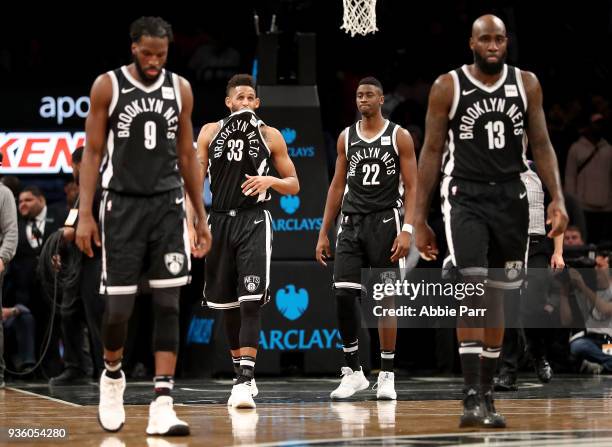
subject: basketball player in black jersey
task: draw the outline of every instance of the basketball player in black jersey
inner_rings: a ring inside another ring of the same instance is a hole
[[[188,281],[190,258],[184,206],[183,180],[188,194],[194,201],[198,218],[196,230],[199,255],[203,255],[211,246],[211,238],[200,197],[202,184],[193,147],[193,132],[191,122],[193,99],[190,85],[185,79],[164,69],[172,34],[171,26],[159,17],[141,17],[131,25],[133,63],[101,75],[95,81],[91,90],[91,107],[86,123],[86,149],[81,170],[79,218],[76,239],[79,248],[88,256],[92,256],[92,241],[102,248],[102,277],[100,291],[105,296],[106,306],[102,324],[105,369],[100,380],[99,422],[106,431],[119,431],[124,423],[123,393],[125,388],[125,375],[120,368],[128,321],[133,308],[139,277],[145,272],[153,293],[154,309],[153,347],[155,358],[155,397],[150,406],[147,434],[168,435],[189,435],[189,426],[176,417],[170,392],[172,388],[179,340],[178,315],[179,287]],[[92,214],[92,202],[103,156],[102,185],[104,191],[100,209],[101,239]]]
[[[361,293],[361,268],[404,268],[411,241],[417,173],[413,142],[409,132],[382,117],[381,108],[384,101],[382,84],[376,79],[368,76],[360,81],[356,94],[356,104],[362,119],[344,130],[338,138],[335,173],[328,192],[322,225],[316,249],[316,260],[325,266],[331,252],[328,234],[338,213],[342,212],[337,238],[334,268],[334,287],[337,300],[337,314],[346,366],[342,368],[341,384],[330,395],[332,399],[343,399],[367,388],[369,384],[361,368],[358,351],[358,333],[362,321],[358,303]],[[381,369],[377,383],[377,398],[394,400],[397,396],[394,386],[393,363],[397,330],[397,322],[394,316],[379,320],[379,333],[381,352]]]
[[[548,136],[542,105],[542,91],[535,74],[506,65],[507,38],[504,22],[493,15],[485,15],[474,21],[470,43],[475,62],[440,76],[435,82],[430,93],[424,144],[419,164],[418,193],[415,217],[416,244],[424,259],[435,259],[438,254],[435,235],[427,223],[429,206],[441,166],[443,173],[441,185],[442,203],[449,254],[444,263],[453,266],[463,282],[486,282],[486,292],[479,302],[477,295],[464,300],[462,304],[486,308],[486,318],[479,320],[458,319],[457,333],[464,380],[464,411],[459,427],[506,427],[505,418],[495,411],[492,394],[492,381],[503,340],[503,290],[520,287],[528,243],[528,205],[525,188],[519,174],[527,168],[525,154],[528,140],[534,157],[541,169],[542,179],[553,197],[546,214],[552,228],[548,236],[553,237],[562,233],[568,221],[560,183],[556,156]]]
[[[212,197],[211,215],[209,222],[213,236],[213,245],[206,259],[204,297],[209,308],[224,310],[224,324],[237,378],[227,405],[240,408],[255,408],[253,396],[257,394],[253,377],[260,330],[260,307],[269,300],[270,265],[272,245],[272,218],[263,205],[270,199],[270,188],[281,194],[298,194],[299,186],[296,171],[281,133],[275,128],[266,125],[254,114],[260,103],[256,93],[253,78],[246,74],[237,74],[228,81],[225,103],[231,114],[221,121],[204,125],[199,135],[197,145],[202,175],[209,175]],[[270,161],[281,178],[268,175]]]

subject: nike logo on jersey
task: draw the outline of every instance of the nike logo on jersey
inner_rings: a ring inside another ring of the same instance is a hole
[[[360,142],[360,140],[356,140],[356,141],[350,143],[350,146],[352,146]]]
[[[392,216],[391,218],[387,219],[383,219],[383,223],[387,223],[394,219]]]
[[[476,88],[469,90],[463,90],[462,93],[465,97],[466,96],[474,92],[475,90],[476,92]]]
[[[523,199],[527,194],[527,192],[523,192],[525,193],[521,193],[519,197],[521,199]]]
[[[182,203],[184,201],[184,197],[180,198],[176,198],[175,200],[175,204],[177,204],[177,205]]]
[[[256,225],[262,222],[263,222],[264,219],[260,219],[262,220],[255,220],[254,223]]]
[[[131,87],[133,88],[123,88],[121,89],[121,93],[125,94],[130,92],[134,90],[135,90],[136,87]]]

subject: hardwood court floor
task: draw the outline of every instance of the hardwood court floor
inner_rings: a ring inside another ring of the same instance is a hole
[[[498,393],[497,407],[508,419],[508,429],[493,432],[458,430],[457,424],[461,409],[458,401],[461,385],[460,379],[438,379],[416,378],[396,381],[399,402],[377,402],[372,391],[363,392],[359,397],[348,402],[329,402],[328,393],[336,383],[336,379],[319,379],[259,380],[260,395],[257,399],[257,410],[228,410],[224,402],[231,386],[230,381],[186,381],[178,383],[174,393],[177,413],[190,424],[192,436],[184,438],[146,437],[144,431],[147,423],[148,401],[152,393],[150,382],[129,383],[125,396],[127,420],[121,432],[114,434],[104,433],[98,425],[96,415],[97,387],[93,385],[50,389],[44,384],[19,384],[0,391],[0,446],[76,445],[81,446],[209,446],[243,444],[276,445],[357,445],[362,446],[387,445],[418,446],[483,445],[508,446],[527,445],[550,446],[612,446],[612,377],[604,376],[599,378],[557,377],[548,386],[542,386],[533,379],[521,382],[521,391],[514,393]],[[70,438],[52,443],[44,440],[14,441],[7,439],[7,427],[36,428],[66,428]]]

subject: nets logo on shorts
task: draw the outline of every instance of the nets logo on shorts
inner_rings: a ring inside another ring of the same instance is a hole
[[[380,277],[382,283],[387,284],[393,284],[397,281],[397,276],[395,271],[388,271],[380,273]]]
[[[520,275],[522,271],[523,265],[523,261],[508,261],[505,265],[505,273],[508,280],[513,280],[517,279]]]
[[[244,278],[245,289],[246,288],[248,292],[253,292],[257,290],[259,286],[260,282],[260,277],[255,275],[249,275]]]
[[[171,274],[176,275],[182,271],[184,263],[185,256],[181,253],[173,252],[175,253],[168,253],[164,255],[164,261],[166,266],[168,270]]]

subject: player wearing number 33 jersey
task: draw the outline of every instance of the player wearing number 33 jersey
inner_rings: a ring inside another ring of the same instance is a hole
[[[212,198],[211,216],[209,222],[213,238],[213,246],[206,260],[205,289],[204,293],[208,307],[222,309],[239,308],[241,303],[251,301],[260,301],[263,305],[268,299],[269,274],[272,244],[272,225],[270,212],[264,209],[264,203],[270,199],[272,189],[283,194],[295,194],[300,190],[293,162],[289,157],[284,139],[278,129],[265,125],[255,112],[259,105],[252,78],[247,75],[236,75],[228,82],[226,105],[232,114],[219,121],[206,124],[202,129],[198,138],[198,156],[202,165],[203,175],[208,174]],[[270,164],[274,165],[281,178],[268,175]]]
[[[237,74],[230,79],[227,86],[225,104],[232,114],[222,120],[204,125],[198,138],[197,147],[202,173],[209,176],[212,196],[211,214],[209,222],[213,239],[212,248],[206,259],[204,297],[209,308],[224,310],[223,320],[236,375],[236,380],[227,405],[240,408],[255,408],[254,398],[258,393],[253,379],[261,324],[259,308],[269,300],[270,266],[272,247],[272,222],[270,213],[264,207],[272,189],[281,194],[290,195],[299,193],[299,185],[294,165],[289,156],[284,139],[278,130],[263,123],[255,113],[260,103],[251,75]],[[274,166],[280,177],[268,176],[270,163]]]

